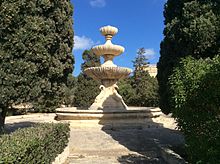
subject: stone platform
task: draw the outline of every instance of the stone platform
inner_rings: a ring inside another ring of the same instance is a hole
[[[128,110],[115,110],[113,109],[108,111],[96,110],[88,110],[78,109],[74,107],[68,107],[64,108],[60,108],[56,109],[56,120],[64,120],[68,121],[71,125],[72,126],[89,127],[98,126],[108,128],[120,127],[123,128],[125,127],[130,128],[142,128],[152,126],[154,126],[154,122],[153,124],[152,119],[153,118],[159,117],[162,113],[160,109],[159,108],[145,107],[131,107],[130,106]]]

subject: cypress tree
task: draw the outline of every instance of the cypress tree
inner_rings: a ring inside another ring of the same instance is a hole
[[[178,66],[180,59],[187,56],[191,56],[197,59],[210,57],[211,58],[220,53],[220,17],[219,19],[220,12],[219,8],[220,4],[219,0],[168,0],[165,6],[164,14],[165,20],[164,39],[161,43],[161,49],[160,53],[161,55],[158,64],[158,73],[157,77],[159,84],[160,103],[160,107],[164,113],[170,113],[171,106],[170,101],[171,96],[169,92],[168,80],[172,73],[175,67]]]
[[[90,50],[85,50],[82,55],[82,57],[84,61],[81,65],[81,69],[82,71],[78,77],[77,78],[77,85],[75,93],[75,106],[80,107],[88,107],[94,102],[95,98],[99,93],[100,92],[99,87],[100,83],[87,76],[83,71],[84,70],[87,68],[92,67],[96,67],[101,65],[100,61],[100,57],[98,57]]]
[[[65,88],[64,98],[63,105],[70,107],[70,106],[74,106],[75,102],[74,104],[75,97],[76,85],[76,81],[77,79],[71,74],[70,73],[67,80],[67,84]]]
[[[4,120],[8,108],[13,104],[18,104],[24,102],[31,102],[37,111],[51,111],[62,102],[63,90],[68,76],[73,70],[73,64],[74,60],[72,54],[73,39],[72,20],[73,7],[70,3],[70,0],[55,0],[51,1],[47,0],[42,1],[32,0],[2,0],[0,3],[0,80],[0,117],[1,125],[4,124]]]

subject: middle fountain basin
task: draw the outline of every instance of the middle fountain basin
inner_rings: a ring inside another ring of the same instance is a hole
[[[132,71],[131,69],[123,67],[91,67],[86,69],[85,68],[84,73],[85,73],[94,79],[98,80],[113,79],[122,79],[128,77],[129,75]]]

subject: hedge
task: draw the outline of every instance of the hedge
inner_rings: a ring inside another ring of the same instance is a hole
[[[45,123],[43,124],[37,124],[32,127],[20,129],[10,134],[2,135],[0,138],[0,143],[1,147],[0,152],[0,163],[14,163],[27,164],[50,163],[54,161],[57,155],[61,153],[67,145],[69,136],[69,125],[60,123],[56,124],[50,123]]]
[[[192,57],[188,57],[180,62],[180,64],[174,71],[172,75],[169,80],[170,89],[170,93],[172,96],[171,102],[173,115],[176,119],[179,127],[184,133],[186,140],[186,147],[190,163],[208,163],[213,164],[220,163],[220,57],[218,56],[213,59],[193,59]]]

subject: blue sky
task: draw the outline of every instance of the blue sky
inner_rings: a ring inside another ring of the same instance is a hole
[[[149,58],[149,62],[153,64],[157,63],[159,58],[160,43],[163,38],[164,19],[163,14],[163,10],[164,4],[167,0],[71,0],[74,6],[74,17],[73,15],[74,23],[73,27],[75,32],[74,41],[75,43],[73,52],[75,59],[75,63],[74,76],[78,75],[80,72],[80,66],[82,62],[82,53],[85,49],[89,49],[93,46],[99,44],[104,44],[105,40],[103,36],[99,33],[99,28],[106,25],[111,25],[117,27],[119,30],[118,34],[114,36],[112,42],[115,44],[121,45],[125,47],[125,52],[119,56],[114,58],[114,63],[119,66],[133,68],[132,60],[136,57],[136,53],[138,48],[144,47],[146,50],[146,54]]]

